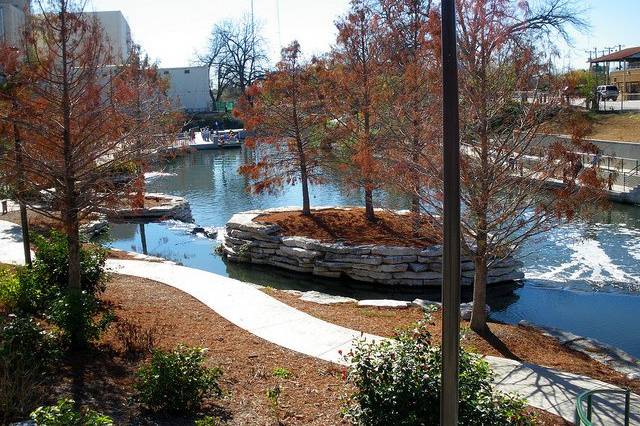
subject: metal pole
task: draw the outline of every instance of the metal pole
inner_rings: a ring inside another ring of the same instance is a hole
[[[444,195],[443,207],[444,225],[443,277],[442,294],[443,311],[442,322],[442,383],[440,403],[440,424],[444,426],[458,425],[458,370],[460,283],[460,202],[459,135],[458,70],[456,46],[456,27],[455,0],[442,0],[441,6],[442,18],[443,105],[443,173]]]

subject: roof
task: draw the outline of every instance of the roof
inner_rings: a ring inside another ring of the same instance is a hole
[[[632,59],[636,59],[640,60],[640,46],[623,49],[600,57],[591,59],[588,61],[592,63],[605,62],[614,62]]]

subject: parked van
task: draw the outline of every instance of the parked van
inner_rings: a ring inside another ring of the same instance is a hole
[[[605,101],[610,100],[616,101],[618,97],[619,93],[617,86],[613,85],[602,85],[597,87],[597,92],[600,99]]]

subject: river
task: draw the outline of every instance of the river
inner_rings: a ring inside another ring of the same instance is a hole
[[[522,285],[508,285],[491,288],[488,293],[492,319],[509,323],[525,320],[541,325],[560,328],[619,347],[640,358],[640,328],[637,324],[640,308],[640,207],[613,205],[610,211],[603,212],[591,223],[577,221],[554,229],[535,241],[529,241],[520,254],[525,266],[526,279]],[[301,205],[301,196],[298,186],[284,188],[280,193],[255,195],[245,191],[247,180],[236,171],[250,153],[243,150],[197,152],[171,160],[159,172],[148,175],[148,190],[184,197],[190,202],[195,223],[200,226],[222,228],[233,213],[254,209]],[[438,291],[426,290],[419,294],[384,291],[347,280],[327,280],[265,267],[226,263],[213,251],[220,242],[189,233],[194,225],[170,221],[145,225],[148,254],[173,260],[181,264],[250,282],[284,289],[317,290],[325,293],[363,298],[393,298],[411,300],[416,297],[439,300]],[[334,182],[311,187],[311,201],[314,206],[341,205],[361,205],[361,195]],[[108,245],[120,249],[141,252],[140,227],[135,224],[112,224]],[[402,197],[385,194],[377,194],[387,207],[405,208]],[[463,300],[471,300],[470,291],[463,291]]]

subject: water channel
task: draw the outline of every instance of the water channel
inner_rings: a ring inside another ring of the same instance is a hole
[[[491,288],[489,292],[492,319],[514,324],[523,319],[541,325],[560,328],[619,347],[640,358],[640,327],[637,322],[640,315],[640,207],[613,205],[611,210],[604,212],[592,224],[578,221],[557,228],[535,241],[530,241],[520,254],[525,264],[526,279],[522,285],[507,285]],[[236,171],[250,153],[243,150],[198,152],[171,160],[148,178],[148,191],[165,193],[185,197],[190,202],[195,223],[200,226],[222,228],[233,213],[254,209],[301,205],[300,188],[288,187],[278,194],[250,194],[245,190],[246,180]],[[175,221],[145,224],[148,254],[169,259],[190,267],[201,269],[241,280],[283,289],[316,290],[324,293],[362,298],[390,298],[412,300],[416,297],[439,300],[439,290],[425,290],[419,293],[385,291],[348,280],[326,280],[267,267],[227,263],[213,251],[220,242],[190,233],[194,225]],[[335,182],[311,188],[312,205],[361,205],[360,194]],[[143,252],[138,224],[112,224],[108,244],[113,247],[130,251]],[[380,193],[378,198],[388,207],[405,208],[402,198]],[[463,299],[471,300],[471,293],[464,292]]]

